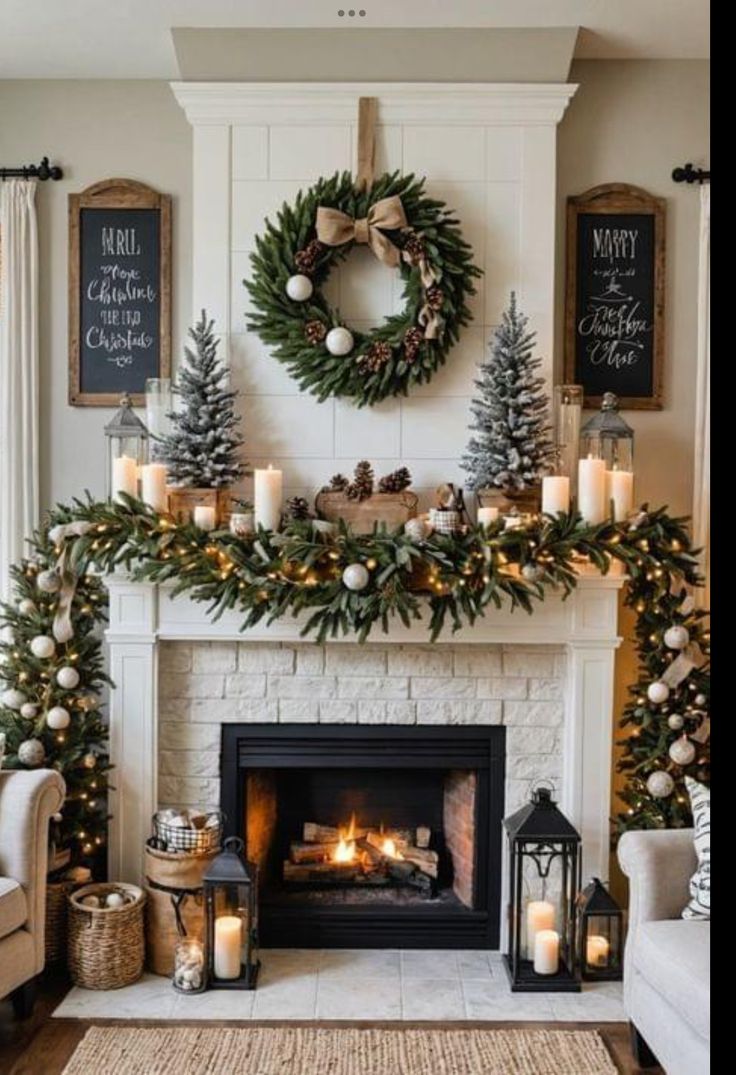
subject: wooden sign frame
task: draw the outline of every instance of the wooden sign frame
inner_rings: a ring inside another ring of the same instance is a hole
[[[88,208],[119,209],[157,209],[160,213],[159,240],[159,287],[160,305],[159,328],[159,368],[154,376],[169,377],[171,370],[171,197],[135,180],[123,178],[111,178],[91,185],[80,193],[68,195],[69,255],[68,278],[69,311],[68,316],[68,403],[73,406],[118,406],[121,392],[86,392],[82,391],[80,344],[81,333],[80,256],[80,228],[81,210]],[[141,407],[145,401],[145,393],[131,393],[133,404]]]
[[[600,408],[602,394],[589,394],[576,369],[577,288],[578,282],[578,217],[582,214],[620,214],[651,215],[654,219],[653,309],[652,348],[652,387],[650,396],[619,396],[619,404],[622,409],[658,410],[663,408],[663,390],[665,339],[664,309],[665,305],[665,249],[666,201],[634,185],[618,183],[598,185],[581,194],[567,198],[565,317],[565,378],[567,383],[583,383],[585,408]],[[615,377],[609,390],[615,391]]]

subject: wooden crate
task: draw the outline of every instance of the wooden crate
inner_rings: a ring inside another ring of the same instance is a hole
[[[343,492],[320,492],[316,499],[316,509],[327,521],[336,522],[341,519],[350,525],[355,534],[371,533],[375,522],[384,523],[389,530],[402,526],[409,519],[417,516],[418,497],[410,489],[396,493],[375,493],[363,501],[351,500]]]
[[[215,508],[216,524],[218,528],[227,526],[231,512],[231,490],[227,488],[214,489],[204,488],[180,488],[167,486],[168,505],[170,514],[179,522],[185,523],[192,521],[195,506],[206,506]]]
[[[541,485],[536,485],[522,492],[516,493],[507,493],[500,489],[489,489],[479,490],[476,494],[479,506],[497,507],[501,515],[510,513],[515,510],[522,514],[532,514],[539,513],[541,509]]]

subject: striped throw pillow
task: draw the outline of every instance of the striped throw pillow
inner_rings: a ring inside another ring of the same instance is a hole
[[[698,866],[690,881],[690,899],[682,913],[683,919],[710,919],[710,788],[688,777],[684,777],[690,800],[694,823],[694,842],[698,862]]]

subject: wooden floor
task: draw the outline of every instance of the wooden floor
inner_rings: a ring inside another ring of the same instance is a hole
[[[117,1025],[115,1020],[52,1019],[51,1014],[68,990],[69,982],[58,973],[44,980],[32,1018],[22,1022],[15,1020],[10,1003],[0,1000],[0,1075],[60,1075],[88,1027],[92,1025]],[[645,1075],[632,1059],[629,1044],[628,1026],[622,1023],[565,1023],[554,1025],[560,1029],[597,1029],[601,1034],[621,1075]],[[547,1027],[551,1024],[532,1023],[475,1023],[453,1022],[445,1025],[458,1029],[464,1027],[496,1029],[520,1027],[529,1029]],[[228,1022],[196,1023],[202,1026],[220,1025],[228,1027],[262,1025],[344,1026],[344,1023],[312,1022],[302,1024],[272,1022],[259,1024]],[[372,1022],[364,1024],[357,1022],[349,1025],[379,1027],[439,1026],[437,1024],[405,1023],[397,1024]],[[119,1021],[121,1025],[178,1025],[169,1021]],[[665,1075],[660,1068],[648,1068],[646,1075]],[[89,1075],[109,1075],[101,1071]]]

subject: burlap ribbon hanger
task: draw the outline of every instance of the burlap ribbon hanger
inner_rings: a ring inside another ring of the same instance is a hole
[[[67,524],[58,524],[49,531],[49,536],[56,546],[62,546],[56,568],[61,583],[57,603],[57,608],[52,627],[52,635],[58,643],[67,643],[73,638],[74,632],[71,620],[71,611],[77,583],[77,574],[68,563],[69,547],[68,537],[81,537],[92,529],[92,524],[84,521],[77,521]]]

